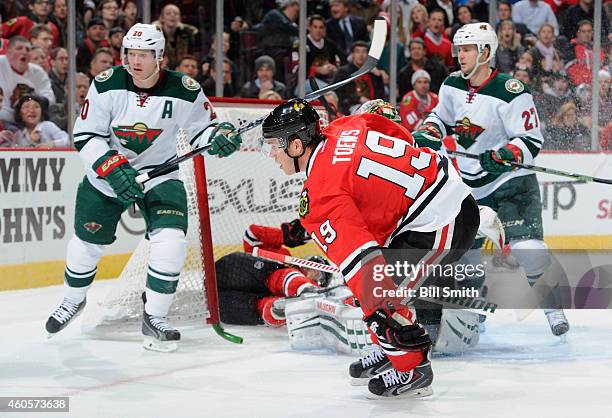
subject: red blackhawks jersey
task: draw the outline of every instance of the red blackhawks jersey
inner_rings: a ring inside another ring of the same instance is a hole
[[[399,111],[402,125],[406,127],[409,131],[413,131],[420,126],[422,122],[438,103],[438,96],[432,92],[428,92],[425,100],[421,99],[414,89],[403,95],[401,102]]]
[[[301,223],[331,260],[340,268],[347,283],[355,291],[359,282],[361,268],[360,263],[362,251],[374,247],[387,246],[398,235],[407,231],[431,232],[439,230],[451,222],[458,214],[462,201],[470,192],[446,157],[428,148],[415,148],[411,134],[403,126],[377,114],[359,114],[340,118],[332,122],[323,132],[327,139],[317,146],[309,159],[306,172],[307,176],[300,198],[299,213]]]

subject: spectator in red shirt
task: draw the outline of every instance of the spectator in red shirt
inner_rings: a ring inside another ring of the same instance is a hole
[[[592,40],[593,38],[593,27],[591,21],[584,20],[579,23],[576,37],[571,42],[574,47],[574,51],[575,59],[568,64],[567,68],[567,72],[572,82],[577,86],[581,84],[591,84],[592,74],[593,50]],[[601,62],[603,63],[605,59],[605,54],[601,50],[600,55]]]
[[[49,20],[50,7],[48,0],[30,0],[28,1],[30,12],[23,16],[20,16],[10,20],[2,24],[4,36],[7,38],[11,38],[15,35],[20,35],[30,40],[30,31],[32,27],[39,23],[48,25],[53,34],[53,47],[57,47],[59,40],[59,30],[57,26]]]
[[[428,24],[429,14],[426,8],[421,4],[416,4],[411,10],[409,19],[408,28],[410,35],[411,39],[416,38],[424,38],[426,29]]]
[[[113,65],[122,65],[121,57],[120,50],[121,52],[122,40],[126,33],[122,27],[116,26],[111,29],[109,35],[109,42],[113,53],[114,63]]]
[[[450,41],[444,34],[444,23],[445,11],[436,9],[430,12],[427,28],[424,39],[428,57],[436,60],[450,68],[455,66],[452,55],[452,45]]]
[[[400,112],[401,124],[406,127],[409,131],[413,131],[418,128],[427,116],[438,103],[438,96],[430,91],[430,83],[431,79],[429,74],[423,70],[419,70],[413,73],[411,80],[414,89],[403,96],[400,106]]]
[[[98,18],[94,18],[89,21],[87,29],[87,36],[83,45],[78,48],[76,62],[78,71],[81,72],[87,73],[89,69],[89,65],[93,57],[95,51],[99,48],[104,47],[108,48],[110,46],[107,39],[108,31],[102,19]]]
[[[0,55],[5,55],[7,51],[8,47],[9,40],[4,38],[3,35],[3,27],[1,23],[2,23],[2,15],[0,15]]]

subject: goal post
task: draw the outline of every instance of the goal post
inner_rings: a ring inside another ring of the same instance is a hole
[[[259,140],[263,134],[260,126],[243,134],[243,142],[240,150],[226,158],[199,156],[180,164],[179,176],[185,187],[188,205],[189,226],[187,234],[187,254],[168,317],[173,325],[207,322],[219,335],[233,342],[240,342],[240,338],[227,333],[222,328],[219,316],[218,293],[214,262],[228,253],[242,250],[242,242],[245,230],[251,224],[278,226],[297,217],[298,196],[304,181],[304,175],[286,177],[272,160],[259,153]],[[85,310],[83,331],[98,336],[113,336],[140,329],[143,307],[141,295],[145,288],[150,244],[143,238],[133,253],[118,279],[102,302]],[[228,121],[239,127],[256,118],[267,114],[281,102],[241,99],[211,98],[219,120]],[[302,257],[320,253],[313,243],[291,250],[293,256]],[[182,129],[177,138],[177,156],[190,151],[189,141]],[[315,106],[322,118],[322,124],[328,123],[327,115],[321,106]]]

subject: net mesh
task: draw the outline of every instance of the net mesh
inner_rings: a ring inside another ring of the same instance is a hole
[[[273,161],[262,156],[258,151],[258,141],[262,134],[260,126],[244,134],[242,148],[229,158],[205,157],[214,260],[217,260],[228,253],[242,250],[242,241],[245,229],[251,224],[276,226],[296,218],[298,196],[304,180],[304,176],[285,177]],[[119,279],[102,303],[85,318],[82,329],[87,333],[102,334],[139,329],[143,310],[141,295],[145,288],[149,253],[149,240],[143,239],[137,247],[120,275]],[[204,272],[201,250],[200,214],[198,210],[193,159],[180,165],[179,176],[185,187],[188,201],[189,227],[187,237],[187,256],[179,278],[178,286],[168,316],[172,324],[178,324],[193,320],[202,320],[208,318],[210,314],[203,290]],[[231,121],[237,128],[258,117],[269,113],[275,104],[244,105],[233,103],[214,102],[220,120]],[[181,155],[191,150],[185,132],[180,131],[177,140],[177,154]],[[313,243],[292,250],[293,256],[302,257],[319,253]],[[327,115],[319,109],[323,123],[327,123]]]

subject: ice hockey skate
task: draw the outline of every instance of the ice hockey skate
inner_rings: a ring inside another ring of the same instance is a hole
[[[568,321],[562,309],[555,309],[551,310],[545,310],[545,313],[550,326],[551,331],[553,335],[561,337],[565,335],[569,330],[570,326]]]
[[[372,378],[388,370],[392,367],[390,361],[384,353],[376,346],[375,349],[360,359],[350,364],[349,371],[351,378],[351,385],[358,386],[367,385]]]
[[[372,399],[394,399],[419,398],[429,396],[433,394],[433,390],[431,387],[433,380],[433,372],[428,354],[424,361],[419,364],[416,368],[407,372],[400,372],[393,368],[390,369],[369,381],[367,398]]]
[[[75,318],[82,312],[86,304],[86,299],[79,303],[75,303],[66,298],[65,297],[60,305],[51,315],[46,323],[46,329],[48,333],[48,338],[50,338],[63,329]]]
[[[180,340],[181,336],[179,331],[170,325],[165,317],[149,315],[144,309],[143,314],[142,332],[144,336],[144,340],[143,347],[148,350],[162,352],[172,352],[178,350],[178,341]],[[146,305],[146,296],[144,292],[142,297]]]

